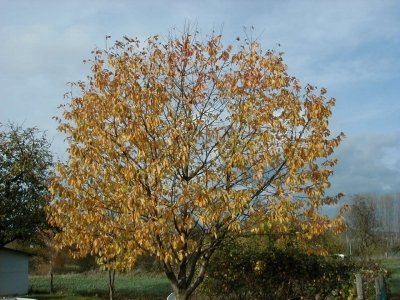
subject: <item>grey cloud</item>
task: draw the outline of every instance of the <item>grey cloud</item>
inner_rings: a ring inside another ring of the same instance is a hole
[[[398,168],[400,161],[400,132],[396,133],[389,133],[385,135],[379,134],[371,134],[363,136],[354,137],[350,137],[345,140],[336,153],[336,157],[338,157],[339,161],[332,178],[332,187],[331,191],[337,192],[341,191],[347,194],[366,193],[370,193],[377,194],[391,192],[400,192],[400,168]]]

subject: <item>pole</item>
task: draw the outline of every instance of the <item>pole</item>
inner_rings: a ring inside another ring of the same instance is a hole
[[[356,284],[357,296],[357,300],[364,300],[363,293],[362,278],[361,274],[356,274]]]

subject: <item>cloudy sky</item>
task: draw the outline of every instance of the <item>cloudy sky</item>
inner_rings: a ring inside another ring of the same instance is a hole
[[[205,0],[201,1],[179,0],[134,1],[122,0],[106,1],[96,0],[40,1],[0,0],[0,123],[12,122],[30,126],[36,126],[45,131],[53,143],[53,148],[58,157],[65,158],[63,137],[55,131],[56,124],[52,117],[60,114],[56,107],[63,102],[63,94],[68,91],[67,82],[84,79],[90,70],[81,61],[90,57],[90,51],[95,47],[105,48],[105,35],[112,35],[112,41],[126,35],[143,39],[153,34],[167,35],[171,28],[183,28],[186,21],[196,25],[202,33],[206,34],[213,30],[222,31],[225,44],[231,43],[239,35],[243,35],[245,27],[255,27],[253,36],[258,37],[264,49],[274,49],[285,53],[284,58],[291,74],[299,78],[301,82],[327,88],[330,96],[338,99],[331,125],[334,133],[344,131],[347,137],[336,153],[339,162],[332,180],[332,192],[343,191],[350,195],[356,193],[392,193],[400,191],[400,18],[400,1],[391,0],[299,1]]]

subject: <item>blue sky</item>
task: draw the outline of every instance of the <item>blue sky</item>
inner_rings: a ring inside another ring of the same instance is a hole
[[[95,47],[104,48],[106,35],[112,35],[112,40],[121,39],[123,35],[134,36],[144,39],[154,33],[165,37],[173,26],[181,30],[186,22],[196,23],[199,30],[205,35],[213,29],[222,32],[225,44],[233,42],[236,36],[244,34],[243,27],[255,27],[253,36],[258,37],[264,49],[274,49],[285,53],[284,59],[289,68],[289,73],[299,78],[302,84],[310,83],[319,87],[327,87],[330,96],[336,98],[337,102],[331,122],[331,129],[336,133],[343,131],[347,137],[336,153],[339,162],[332,180],[331,192],[360,193],[389,193],[400,192],[400,56],[400,1],[379,0],[347,1],[244,1],[206,1],[122,1],[82,1],[37,1],[0,0],[0,122],[5,123],[9,121],[46,130],[48,136],[53,142],[53,148],[58,157],[65,158],[63,137],[55,131],[56,124],[52,117],[60,114],[56,107],[64,102],[63,94],[68,91],[67,82],[83,79],[90,73],[82,60],[90,57],[90,51]]]

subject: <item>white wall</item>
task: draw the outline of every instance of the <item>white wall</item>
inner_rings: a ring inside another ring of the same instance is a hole
[[[28,291],[28,264],[29,256],[26,254],[7,249],[0,249],[0,296],[23,294],[26,294]]]

